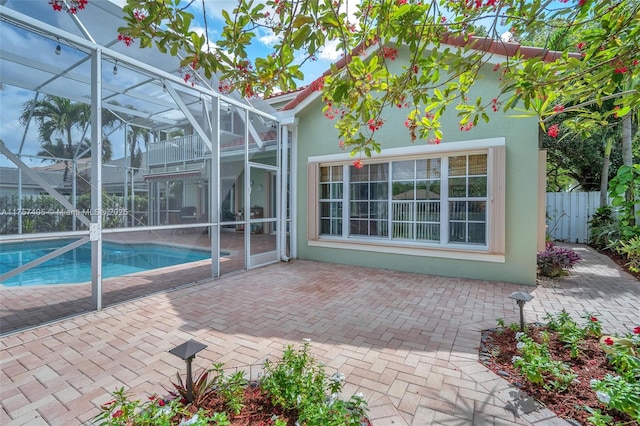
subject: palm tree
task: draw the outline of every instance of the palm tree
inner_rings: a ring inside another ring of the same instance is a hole
[[[127,144],[129,151],[130,165],[136,173],[141,166],[142,158],[141,143],[144,143],[145,151],[150,142],[151,135],[151,131],[144,127],[132,126],[127,134]]]
[[[80,103],[74,103],[67,99],[56,96],[48,95],[40,100],[33,100],[26,102],[20,120],[23,125],[27,123],[31,116],[39,126],[39,135],[43,150],[42,155],[63,159],[65,167],[63,179],[67,181],[70,161],[75,158],[76,154],[86,151],[91,145],[88,139],[78,143],[73,141],[73,129],[84,130],[91,120],[91,109],[88,104]],[[112,127],[118,119],[107,110],[103,110],[103,127]],[[108,138],[103,138],[103,157],[108,160],[112,151],[111,144]],[[55,141],[51,141],[54,135],[61,136]],[[91,155],[87,152],[83,157]]]
[[[64,144],[62,138],[56,138],[55,143],[48,141],[41,144],[42,149],[37,155],[41,157],[47,157],[64,159],[68,149]],[[74,143],[72,145],[73,153],[77,152],[81,154],[77,158],[86,158],[90,156],[91,142],[89,138],[85,138],[80,144]],[[103,138],[102,155],[103,161],[110,161],[112,157],[112,144],[108,138]]]
[[[73,158],[75,153],[72,132],[73,128],[83,129],[90,119],[90,108],[87,104],[77,103],[73,103],[69,100],[61,97],[47,95],[41,100],[32,100],[25,103],[24,109],[20,119],[21,123],[25,125],[32,116],[35,120],[39,127],[39,133],[40,139],[43,144],[43,148],[48,145],[45,149],[59,146],[59,144],[54,144],[51,139],[54,134],[58,134],[62,138],[66,138],[66,143],[61,144],[64,146],[61,153],[58,147],[54,152],[62,158],[65,164],[64,180],[67,180],[69,168],[69,160]]]

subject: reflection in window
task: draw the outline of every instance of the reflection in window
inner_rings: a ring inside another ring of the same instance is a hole
[[[392,238],[402,240],[417,240],[439,242],[440,238],[440,159],[419,160],[409,160],[392,162]]]
[[[365,236],[388,236],[388,163],[366,165],[359,169],[350,166],[351,183],[350,188],[350,207],[349,211],[350,235]]]
[[[343,166],[329,166],[320,168],[320,233],[326,235],[342,235],[343,187]]]
[[[487,216],[486,212],[487,190],[487,155],[464,155],[449,158],[449,243],[486,244],[486,238]]]

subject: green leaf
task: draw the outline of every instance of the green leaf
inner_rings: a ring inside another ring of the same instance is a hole
[[[308,38],[311,33],[311,26],[306,25],[294,33],[293,36],[292,44],[295,49],[299,49],[306,43]]]
[[[293,28],[299,28],[305,25],[311,24],[315,21],[310,17],[305,15],[299,14],[298,13],[293,20],[292,24]]]

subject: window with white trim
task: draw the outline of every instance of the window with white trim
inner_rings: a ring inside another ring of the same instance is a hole
[[[327,166],[321,168],[319,198],[320,196],[320,233],[326,235],[338,235],[342,234],[343,214],[343,165]]]
[[[317,201],[318,217],[310,216],[310,225],[317,220],[317,233],[311,239],[329,239],[333,241],[366,242],[379,242],[409,246],[442,247],[485,250],[503,250],[504,218],[503,207],[504,149],[500,146],[498,152],[493,148],[482,150],[435,155],[419,155],[382,161],[375,159],[358,170],[349,162],[326,164],[316,162],[317,180],[313,180],[319,189]],[[500,192],[497,212],[491,213],[493,196]],[[496,167],[495,173],[490,173],[491,163]]]

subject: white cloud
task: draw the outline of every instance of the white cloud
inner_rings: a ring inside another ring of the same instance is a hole
[[[343,51],[338,49],[338,40],[332,40],[324,45],[320,50],[318,57],[319,59],[333,62],[337,60],[343,56]]]
[[[258,37],[259,42],[265,45],[270,47],[275,45],[276,43],[280,41],[280,38],[273,33],[273,32],[269,30],[269,31]]]

